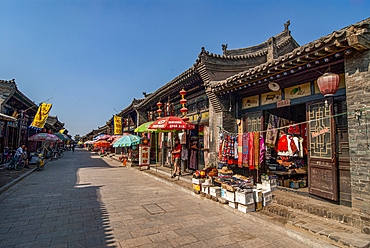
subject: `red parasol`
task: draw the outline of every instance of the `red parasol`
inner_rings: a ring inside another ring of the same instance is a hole
[[[170,116],[168,117],[164,117],[157,120],[152,123],[148,128],[149,129],[172,130],[177,130],[194,129],[195,127],[193,124],[185,122],[180,118],[178,117]]]

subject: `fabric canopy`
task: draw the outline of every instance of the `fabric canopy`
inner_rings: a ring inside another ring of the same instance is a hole
[[[135,135],[125,135],[116,141],[113,145],[113,147],[124,147],[134,145],[138,145],[140,142],[140,137]]]

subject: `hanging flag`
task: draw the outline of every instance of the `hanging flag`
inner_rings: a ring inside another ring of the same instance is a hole
[[[65,130],[66,129],[62,129],[58,132],[62,134],[63,134]]]
[[[31,127],[38,129],[42,129],[43,128],[48,117],[50,111],[52,107],[52,103],[41,103],[35,116],[33,121],[30,126]]]
[[[114,116],[114,135],[122,135],[122,117],[116,116]]]

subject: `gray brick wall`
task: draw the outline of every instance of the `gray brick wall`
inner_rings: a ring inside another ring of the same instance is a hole
[[[370,109],[370,51],[355,51],[345,57],[345,65],[346,89],[348,112],[349,112],[348,119],[349,142],[350,152],[351,182],[353,212],[362,222],[365,226],[369,224],[370,208],[370,125],[370,111],[355,111],[363,109]]]

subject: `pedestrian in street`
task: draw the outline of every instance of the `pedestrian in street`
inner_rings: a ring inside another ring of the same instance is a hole
[[[175,149],[172,153],[174,154],[174,169],[175,167],[174,174],[170,177],[172,178],[176,177],[176,173],[178,170],[179,175],[181,175],[181,172],[179,167],[181,152],[182,146],[179,141],[179,139],[175,139]]]
[[[24,168],[25,167],[26,168],[30,168],[29,166],[30,154],[29,156],[27,147],[25,147],[23,152],[22,159],[24,160],[25,164]]]
[[[71,147],[74,154],[74,152],[75,148],[73,143],[72,145],[71,143]]]
[[[25,147],[25,146],[23,143],[16,151],[16,152],[11,162],[8,166],[8,169],[12,169],[15,168],[15,164],[18,163],[21,158],[21,157],[24,153],[23,150]]]

